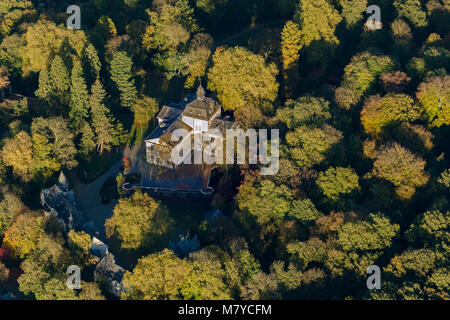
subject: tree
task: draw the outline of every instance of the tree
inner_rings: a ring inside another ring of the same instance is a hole
[[[64,51],[65,56],[73,62],[81,56],[83,48],[86,42],[86,37],[83,31],[71,30],[62,25],[57,26],[52,22],[41,18],[37,23],[30,25],[23,37],[27,43],[21,52],[22,59],[24,63],[22,67],[25,77],[31,72],[38,72],[50,66],[48,64],[56,54]]]
[[[69,130],[67,121],[61,117],[44,118],[40,117],[34,119],[31,126],[31,130],[33,138],[33,154],[36,166],[38,171],[46,172],[51,174],[56,171],[58,171],[64,166],[70,169],[74,167],[78,164],[75,157],[77,151],[74,144],[74,136]]]
[[[32,143],[31,138],[26,132],[20,131],[14,138],[10,139],[5,139],[5,143],[1,151],[1,157],[4,164],[13,168],[13,172],[20,177],[23,181],[28,182],[32,178],[33,174],[33,147]]]
[[[302,47],[301,38],[301,31],[298,25],[294,21],[289,20],[285,24],[281,34],[281,49],[283,66],[284,76],[289,86],[294,85],[297,80],[299,76],[298,71],[299,65],[300,51]]]
[[[0,285],[3,282],[7,282],[9,278],[10,272],[10,271],[1,261],[0,263]]]
[[[89,104],[91,108],[92,122],[92,129],[95,135],[95,143],[97,147],[97,151],[101,154],[103,153],[104,149],[109,150],[115,141],[115,136],[118,130],[114,125],[114,119],[110,113],[108,108],[104,104],[104,99],[106,94],[101,83],[98,78],[91,88],[91,94],[89,98]],[[90,135],[90,131],[86,134]]]
[[[80,259],[84,259],[88,257],[90,252],[91,244],[91,236],[85,232],[83,231],[79,232],[73,231],[75,230],[70,230],[68,234],[68,245],[69,247],[76,256],[82,258]]]
[[[263,57],[252,53],[246,49],[240,47],[228,48],[221,47],[217,49],[213,57],[213,67],[209,70],[208,77],[208,88],[213,91],[217,92],[218,97],[223,105],[225,110],[236,110],[248,104],[257,107],[264,107],[268,104],[272,103],[277,97],[278,85],[276,81],[276,76],[278,72],[274,63],[266,64]]]
[[[124,51],[120,51],[115,53],[112,60],[110,64],[110,68],[111,78],[116,85],[120,93],[120,99],[122,107],[127,108],[131,108],[135,102],[137,93],[135,86],[134,79],[132,79],[132,69],[133,63],[131,58]]]
[[[132,108],[134,115],[134,121],[141,129],[141,137],[143,133],[142,131],[142,127],[147,128],[148,124],[151,119],[156,119],[156,115],[159,110],[159,105],[156,99],[150,97],[144,96],[136,101]]]
[[[330,103],[323,98],[319,98],[308,96],[298,98],[297,100],[288,100],[285,105],[285,107],[277,110],[277,118],[282,122],[290,129],[294,129],[302,125],[307,125],[308,127],[317,126],[321,126],[327,123],[331,118],[329,104]]]
[[[96,149],[96,142],[94,133],[90,125],[86,122],[85,122],[82,127],[80,133],[81,133],[81,137],[79,147],[79,151],[82,155],[87,156],[88,154]]]
[[[149,17],[149,22],[142,39],[142,44],[145,49],[153,53],[153,57],[152,62],[160,69],[166,72],[169,79],[176,75],[183,73],[186,75],[195,69],[200,73],[206,61],[210,44],[206,47],[196,47],[195,39],[191,44],[191,49],[187,49],[190,36],[200,30],[198,26],[194,15],[194,11],[187,0],[182,0],[175,2],[168,0],[162,0],[153,3],[152,8],[146,11]],[[185,85],[193,85],[194,78],[190,76]],[[193,62],[191,71],[188,64]],[[190,74],[194,77],[198,75]]]
[[[6,230],[3,242],[17,258],[23,258],[37,249],[38,244],[44,232],[43,227],[43,218],[38,216],[32,212],[19,215],[14,223]]]
[[[226,300],[231,299],[230,289],[226,283],[226,273],[218,256],[213,252],[207,248],[190,254],[189,260],[192,264],[192,270],[187,278],[181,291],[184,299],[189,300]]]
[[[373,167],[372,174],[377,177],[387,180],[395,186],[397,195],[401,199],[408,200],[414,195],[417,187],[423,186],[428,182],[429,178],[428,174],[424,170],[426,162],[422,159],[396,143],[394,143],[383,148],[376,160]]]
[[[106,300],[106,299],[103,295],[97,283],[93,282],[83,282],[82,280],[81,285],[81,290],[78,296],[79,300]]]
[[[316,181],[317,186],[318,186],[324,195],[333,201],[337,201],[342,195],[350,194],[355,191],[360,190],[359,178],[355,171],[351,168],[346,168],[340,167],[334,168],[332,167],[323,172],[320,173]]]
[[[317,238],[312,238],[305,242],[295,241],[287,245],[286,250],[290,254],[290,259],[302,272],[306,269],[310,263],[316,262],[320,263],[324,262],[327,254],[326,244]]]
[[[314,41],[324,40],[324,41],[337,43],[339,42],[334,33],[337,25],[341,22],[342,19],[338,12],[328,0],[300,0],[294,18],[294,22],[298,23],[301,27],[302,41],[304,46],[309,46]]]
[[[420,0],[395,0],[393,4],[396,10],[399,17],[405,17],[417,28],[425,27],[428,24],[426,12],[422,10],[422,5]]]
[[[50,66],[50,71],[49,75],[55,89],[56,96],[62,104],[66,104],[68,101],[68,94],[70,86],[70,79],[68,70],[60,56],[57,55],[53,60]]]
[[[363,14],[366,11],[368,2],[367,0],[339,0],[339,4],[342,8],[342,14],[344,21],[345,19],[346,28],[349,29],[354,27],[360,23],[364,16]]]
[[[108,238],[115,236],[121,241],[121,247],[127,249],[137,249],[142,248],[161,239],[170,230],[173,220],[169,217],[168,210],[165,206],[149,197],[146,193],[136,192],[129,198],[120,199],[114,210],[114,215],[105,222],[106,233]]]
[[[72,70],[71,76],[70,97],[70,110],[69,115],[72,121],[73,126],[77,129],[77,131],[81,129],[82,122],[86,120],[89,114],[89,100],[87,87],[84,79],[83,70],[81,62],[76,62]]]
[[[341,87],[336,90],[336,101],[338,105],[346,109],[357,104],[360,100],[362,96],[372,91],[377,80],[381,74],[390,72],[394,70],[396,63],[388,56],[384,56],[371,52],[367,51],[358,54],[354,56],[344,70],[344,75]]]
[[[323,215],[315,206],[313,202],[310,199],[306,198],[305,199],[297,200],[293,201],[290,211],[288,213],[288,217],[299,220],[305,225],[309,225],[314,223],[317,219]]]
[[[310,129],[308,126],[301,126],[292,131],[288,132],[286,135],[286,140],[288,148],[287,151],[291,158],[296,162],[299,167],[311,167],[324,161],[326,158],[327,153],[331,151],[331,148],[341,141],[343,137],[341,132],[328,125],[324,125],[323,127]]]
[[[89,88],[95,82],[99,78],[101,69],[101,63],[96,48],[89,42],[85,47],[83,53],[83,69],[86,76],[86,82]]]
[[[124,292],[124,297],[128,299],[141,300],[165,300],[182,299],[181,291],[188,276],[192,269],[192,267],[188,262],[177,257],[172,251],[165,249],[164,251],[147,256],[139,259],[138,263],[131,274],[129,271],[124,274],[123,281],[126,287],[131,288],[129,292]]]
[[[338,243],[344,251],[373,250],[381,250],[392,245],[392,240],[399,234],[400,226],[396,224],[392,224],[389,219],[381,214],[370,214],[367,220],[365,221],[348,222],[343,225],[338,236]]]
[[[282,220],[288,211],[289,211],[292,199],[292,193],[286,186],[276,186],[271,180],[266,180],[258,181],[252,178],[248,178],[239,188],[239,192],[236,198],[239,208],[244,213],[248,214],[256,220],[258,224],[263,225]]]
[[[403,72],[399,71],[389,73],[385,73],[380,76],[380,80],[386,92],[391,93],[391,92],[396,93],[401,93],[403,92],[405,88],[411,80],[411,78],[407,76],[407,74]]]
[[[189,50],[181,59],[181,63],[182,67],[181,74],[188,77],[186,78],[185,85],[186,88],[192,88],[195,84],[198,81],[205,75],[208,62],[211,55],[211,51],[213,43],[213,39],[209,34],[203,33],[197,33],[190,42]]]
[[[0,202],[0,237],[3,236],[4,232],[9,228],[14,221],[23,205],[19,198],[12,193],[6,190],[3,190],[3,198]]]
[[[6,89],[9,86],[10,82],[7,68],[3,66],[0,65],[0,90]]]
[[[450,125],[450,76],[446,76],[444,77],[432,77],[420,85],[418,89],[417,96],[420,106],[425,114],[427,121],[431,127],[440,127],[443,125]]]
[[[396,122],[412,122],[420,118],[420,113],[412,98],[405,94],[389,94],[381,98],[378,96],[373,96],[368,99],[367,100],[361,113],[361,122],[364,128],[365,132],[373,136],[379,135],[385,127],[389,125],[391,126]]]

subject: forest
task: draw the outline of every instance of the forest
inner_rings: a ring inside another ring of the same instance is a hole
[[[91,0],[82,1],[0,0],[0,295],[11,293],[18,299],[55,300],[96,300],[115,299],[92,274],[98,260],[91,254],[91,235],[82,230],[63,231],[57,220],[42,209],[40,191],[55,185],[62,170],[73,185],[76,181],[91,184],[122,158],[122,149],[142,143],[156,125],[156,116],[163,105],[179,101],[201,85],[243,129],[280,129],[280,169],[276,175],[261,176],[259,165],[220,165],[214,170],[215,194],[208,200],[182,200],[154,197],[140,190],[129,196],[120,188],[125,178],[121,173],[110,181],[111,215],[103,225],[106,241],[126,269],[122,281],[126,288],[119,299],[128,300],[450,300],[450,4],[448,0]],[[200,249],[183,257],[167,247],[180,228],[199,238]],[[68,289],[66,269],[71,265],[81,266],[81,289]],[[81,30],[67,28],[67,6],[78,5],[81,10]],[[368,266],[381,268],[381,288],[370,291],[366,284]],[[382,19],[374,28],[367,24],[369,5],[379,6]],[[219,209],[223,214],[212,222],[204,217],[203,212]]]

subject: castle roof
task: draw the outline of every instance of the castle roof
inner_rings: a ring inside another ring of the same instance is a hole
[[[214,100],[205,96],[205,91],[201,85],[200,85],[197,91],[196,95],[196,99],[186,105],[186,107],[182,114],[183,116],[208,121],[215,115],[220,108],[220,105]]]

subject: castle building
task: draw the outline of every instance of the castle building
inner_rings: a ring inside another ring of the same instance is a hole
[[[191,144],[192,137],[196,134],[209,134],[213,137],[212,129],[219,129],[223,135],[227,129],[233,129],[237,127],[237,124],[226,117],[222,117],[222,107],[217,101],[207,96],[204,88],[200,85],[197,90],[196,94],[189,94],[178,104],[171,103],[163,106],[157,116],[158,122],[158,126],[150,135],[146,140],[146,163],[165,167],[175,169],[176,165],[172,161],[171,156],[174,149],[182,150],[186,143]],[[179,129],[184,129],[187,134],[178,141],[172,142],[172,134]]]

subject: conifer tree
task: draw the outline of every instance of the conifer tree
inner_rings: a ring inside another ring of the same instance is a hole
[[[78,131],[81,127],[82,122],[88,117],[89,113],[89,107],[88,92],[87,87],[85,81],[83,77],[83,70],[82,66],[80,62],[76,62],[72,70],[71,80],[70,101],[70,110],[69,115],[72,122],[73,127]]]
[[[131,58],[124,51],[120,51],[115,54],[111,62],[111,78],[116,85],[120,93],[120,99],[122,107],[128,108],[132,107],[136,100],[137,92],[135,86],[134,80],[132,78],[132,67],[133,63]]]
[[[68,70],[60,56],[55,56],[51,64],[50,69],[50,77],[53,84],[58,102],[62,103],[66,105],[68,104],[68,94],[70,83],[70,79]]]
[[[91,89],[90,102],[92,118],[92,124],[95,135],[95,141],[97,146],[97,150],[101,155],[105,149],[109,150],[114,140],[114,136],[115,132],[113,119],[108,109],[104,104],[104,99],[106,94],[100,81],[97,79]]]
[[[299,60],[300,54],[299,52],[302,47],[301,40],[301,33],[300,29],[298,25],[292,21],[287,21],[282,31],[281,36],[281,46],[283,66],[284,76],[286,83],[288,92],[290,91],[288,88],[295,84],[296,80],[298,80],[298,74]]]

